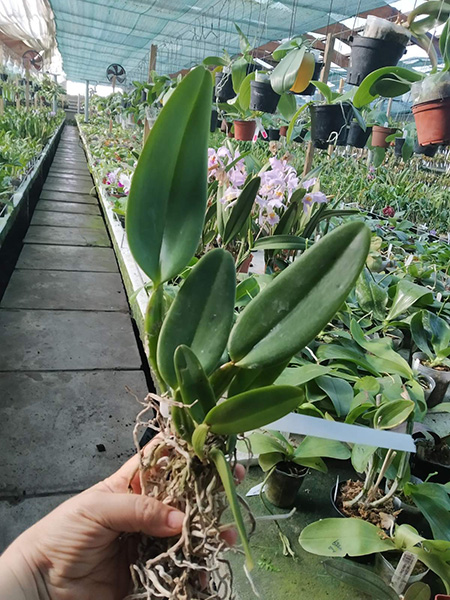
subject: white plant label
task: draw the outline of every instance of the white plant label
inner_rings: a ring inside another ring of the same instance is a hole
[[[398,594],[402,593],[405,588],[417,562],[418,558],[416,555],[409,552],[404,552],[401,557],[396,569],[392,577],[391,586]]]

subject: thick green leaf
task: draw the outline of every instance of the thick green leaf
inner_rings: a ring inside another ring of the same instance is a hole
[[[317,457],[304,458],[302,457],[294,457],[292,461],[296,464],[303,466],[307,468],[311,468],[319,471],[325,473],[329,470],[328,469],[325,463],[321,458]]]
[[[225,349],[233,318],[235,297],[235,269],[232,256],[223,249],[215,249],[202,257],[180,289],[165,319],[158,342],[157,355],[158,368],[165,381],[174,389],[177,385],[174,361],[174,354],[179,345],[185,345],[191,348],[208,374],[216,367]]]
[[[302,47],[291,51],[283,58],[271,73],[270,80],[271,85],[274,91],[280,95],[289,90],[295,82],[297,74],[305,55],[306,47]]]
[[[407,590],[403,596],[403,600],[430,600],[431,596],[431,590],[428,584],[421,582],[416,582],[409,586]]]
[[[286,139],[288,143],[289,141],[290,143],[293,131],[298,119],[302,113],[311,104],[309,103],[305,103],[304,105],[299,108],[292,118],[288,127],[288,128],[286,135]]]
[[[244,57],[240,57],[233,63],[232,68],[232,82],[233,88],[235,93],[238,94],[241,86],[246,76],[246,70],[248,64]]]
[[[231,242],[239,233],[242,229],[248,218],[251,212],[261,181],[261,177],[255,177],[246,184],[239,196],[236,203],[231,209],[231,213],[226,224],[223,237],[223,245],[225,246]]]
[[[371,523],[355,518],[326,518],[309,525],[300,533],[299,542],[303,549],[314,554],[325,556],[343,557],[347,555],[352,556],[361,556],[395,549],[394,543],[386,537],[383,531]]]
[[[285,120],[290,120],[293,116],[297,109],[297,105],[295,95],[286,92],[282,94],[278,103],[278,110]]]
[[[327,104],[331,103],[333,99],[333,93],[331,89],[326,83],[319,81],[312,81],[313,84],[319,91],[324,97]]]
[[[342,417],[347,415],[350,409],[351,403],[353,399],[353,390],[350,384],[345,380],[325,375],[317,378],[316,381],[317,385],[325,392],[332,402],[338,417]]]
[[[290,386],[269,386],[245,392],[227,399],[212,409],[206,416],[204,422],[211,426],[211,432],[222,435],[238,434],[265,426],[283,417],[292,411],[304,402],[304,393],[302,389]]]
[[[290,204],[286,211],[283,214],[281,218],[274,231],[275,236],[288,234],[294,226],[296,222],[298,216],[299,208],[299,202],[305,195],[307,191],[303,188],[294,191],[290,199]]]
[[[252,72],[245,77],[239,89],[239,104],[244,111],[247,111],[249,108],[251,96],[251,83],[255,78],[255,74],[256,73]],[[242,158],[242,154],[240,158]]]
[[[357,351],[350,348],[345,348],[335,344],[324,344],[319,347],[316,353],[318,358],[322,361],[325,360],[343,360],[355,364],[375,376],[379,376],[380,375],[379,371],[366,360],[362,354]]]
[[[370,459],[378,448],[366,445],[358,444],[354,444],[352,450],[351,456],[351,460],[353,467],[357,473],[363,473],[367,467]]]
[[[236,492],[234,479],[229,465],[222,451],[216,447],[210,450],[209,455],[216,467],[223,485],[235,522],[243,547],[246,558],[246,565],[248,570],[251,571],[254,565],[248,541],[247,535]]]
[[[343,559],[336,559],[332,560],[327,560],[323,563],[326,570],[332,577],[354,587],[375,600],[398,600],[398,595],[390,586],[385,583],[383,579],[372,570],[368,568],[351,561]]]
[[[297,36],[284,42],[277,47],[272,53],[272,58],[277,62],[281,61],[286,55],[290,51],[294,48],[297,47],[303,43],[301,36]]]
[[[188,410],[195,422],[201,423],[206,415],[216,404],[215,396],[207,376],[194,352],[188,346],[182,345],[176,349],[174,356],[174,363],[178,384],[184,405],[185,404],[189,406]]]
[[[412,138],[410,137],[406,137],[405,141],[402,147],[402,155],[403,161],[407,162],[410,159],[414,152],[414,143]]]
[[[253,250],[266,250],[289,249],[304,250],[306,246],[306,242],[304,238],[293,235],[275,235],[263,237],[253,243]]]
[[[448,20],[445,25],[440,36],[439,41],[440,51],[443,58],[446,70],[449,70],[450,66],[450,20]]]
[[[224,58],[216,56],[208,56],[201,62],[206,66],[228,66],[229,63]]]
[[[278,452],[268,452],[259,456],[258,461],[261,468],[264,472],[267,472],[273,468],[277,464],[285,460],[285,454]]]
[[[414,341],[421,351],[427,354],[430,358],[434,358],[434,355],[441,357],[447,356],[450,348],[450,327],[444,319],[428,311],[419,311],[412,317],[410,325],[412,334]]]
[[[235,306],[238,308],[245,306],[248,302],[258,294],[260,290],[260,287],[256,278],[252,276],[245,279],[238,284],[236,290],[236,297]]]
[[[389,66],[378,69],[366,76],[357,89],[353,99],[353,103],[356,108],[360,108],[372,102],[378,95],[373,89],[374,84],[381,78],[392,75],[397,76],[411,83],[423,79],[423,75],[419,73],[400,67]]]
[[[405,421],[414,410],[415,406],[414,402],[410,400],[397,400],[383,403],[377,410],[374,415],[374,427],[378,429],[391,429],[398,426]]]
[[[294,449],[287,441],[283,443],[268,433],[265,434],[256,432],[249,436],[252,452],[256,455],[271,453],[293,454]]]
[[[350,449],[344,443],[329,439],[306,436],[299,446],[295,449],[294,456],[296,458],[312,458],[316,457],[342,459],[343,460],[350,458],[351,454]]]
[[[300,257],[249,303],[239,317],[230,335],[229,350],[232,361],[245,368],[252,368],[278,362],[291,357],[310,342],[318,334],[334,315],[345,300],[361,270],[369,250],[370,240],[370,230],[360,222],[350,222],[332,231]]]
[[[168,280],[178,274],[193,256],[200,240],[204,220],[207,196],[207,152],[209,137],[212,84],[211,74],[203,67],[197,67],[189,73],[177,87],[153,126],[136,167],[127,204],[126,227],[130,248],[137,263],[156,285]]]
[[[430,525],[434,538],[444,540],[450,542],[450,499],[448,493],[442,485],[434,483],[428,483],[417,484],[407,483],[404,487],[404,494],[410,496]]]
[[[264,387],[273,383],[285,369],[287,365],[287,361],[282,361],[281,363],[270,365],[264,368],[250,369],[239,369],[228,390],[228,396],[231,397],[248,390]]]
[[[379,320],[384,320],[386,314],[387,296],[387,291],[373,280],[370,275],[368,270],[364,269],[357,281],[356,290],[356,297],[361,308],[365,313],[372,312],[374,317]]]
[[[397,285],[396,293],[390,310],[387,316],[387,322],[395,319],[406,311],[419,300],[427,304],[431,304],[433,301],[433,296],[429,289],[414,283],[403,278]]]
[[[289,385],[300,386],[323,375],[327,375],[331,372],[331,368],[316,364],[309,364],[300,366],[288,368],[283,371],[276,381],[277,385]]]

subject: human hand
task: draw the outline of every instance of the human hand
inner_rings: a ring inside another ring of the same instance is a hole
[[[135,557],[136,539],[133,535],[122,537],[121,533],[135,533],[142,532],[153,537],[170,537],[181,533],[184,517],[183,513],[152,498],[140,494],[138,471],[139,459],[137,454],[111,476],[61,505],[17,538],[0,558],[0,597],[14,600],[122,600],[130,590],[130,564]],[[222,534],[229,544],[235,543],[236,534],[232,529]],[[243,478],[243,468],[239,464],[235,475],[239,481]],[[129,494],[130,481],[135,494]]]

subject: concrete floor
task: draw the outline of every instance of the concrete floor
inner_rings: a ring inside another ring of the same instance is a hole
[[[64,500],[100,480],[118,468],[133,452],[132,429],[139,406],[126,387],[143,399],[147,392],[147,384],[122,282],[96,197],[90,195],[93,185],[75,127],[66,126],[26,236],[21,254],[0,305],[0,494],[0,552],[21,532]]]

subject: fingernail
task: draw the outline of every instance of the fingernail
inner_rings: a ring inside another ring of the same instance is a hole
[[[184,520],[185,516],[181,511],[173,510],[168,513],[167,519],[167,523],[168,527],[174,530],[179,531],[181,530]]]

